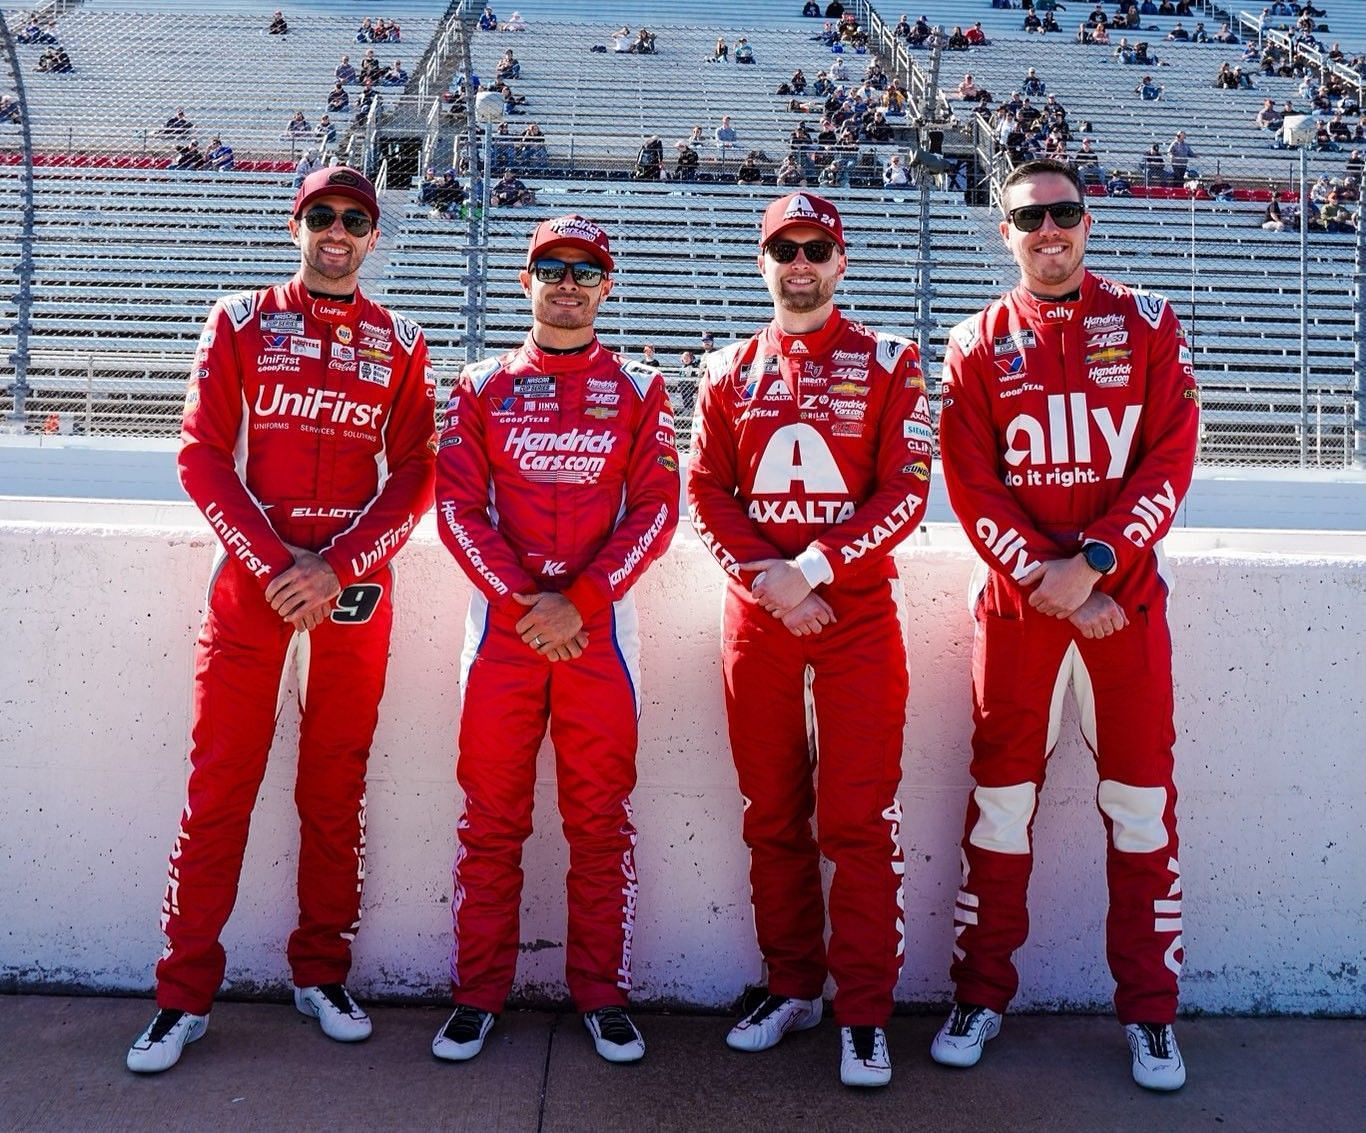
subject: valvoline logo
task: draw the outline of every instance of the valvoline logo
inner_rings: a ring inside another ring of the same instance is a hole
[[[1022,373],[1024,366],[1024,354],[1016,354],[1012,356],[996,359],[996,365],[999,371],[1006,375],[1016,375]]]

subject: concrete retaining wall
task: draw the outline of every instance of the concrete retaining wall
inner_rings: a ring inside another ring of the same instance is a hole
[[[1210,1012],[1366,1014],[1366,838],[1366,675],[1366,538],[1271,535],[1185,532],[1168,543],[1178,587],[1173,603],[1186,962],[1184,1005]],[[182,804],[190,714],[191,654],[214,544],[196,512],[159,507],[155,524],[99,524],[103,505],[89,504],[89,523],[60,518],[0,519],[0,620],[8,637],[0,658],[0,988],[142,992],[150,988],[166,859]],[[689,533],[680,533],[672,552],[640,586],[645,702],[635,805],[641,890],[635,952],[639,1000],[723,1008],[761,974],[751,919],[738,796],[725,738],[717,656],[721,575]],[[453,828],[460,802],[452,774],[463,610],[468,588],[427,521],[399,560],[400,586],[388,691],[370,766],[367,899],[351,985],[363,998],[445,998]],[[902,790],[908,942],[898,999],[909,1005],[945,1002],[968,754],[970,621],[963,600],[974,556],[954,527],[931,525],[923,544],[901,552],[913,668]],[[1112,987],[1103,958],[1103,829],[1094,805],[1095,772],[1072,719],[1053,758],[1037,822],[1032,937],[1020,955],[1022,1008],[1107,1010]],[[255,816],[240,899],[227,931],[229,995],[282,994],[289,983],[282,950],[293,923],[297,824],[291,799],[297,715],[287,706]],[[531,1000],[562,997],[565,851],[555,813],[550,751],[541,751],[536,833],[526,847],[519,994]]]

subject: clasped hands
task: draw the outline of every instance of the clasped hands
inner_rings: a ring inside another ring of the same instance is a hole
[[[1107,594],[1093,588],[1099,576],[1079,554],[1069,558],[1044,561],[1020,581],[1021,588],[1031,591],[1028,601],[1032,608],[1045,615],[1069,620],[1088,639],[1104,638],[1127,627],[1128,619],[1122,607]]]
[[[815,593],[801,570],[792,560],[768,559],[739,564],[739,569],[759,572],[751,587],[751,592],[760,606],[780,621],[795,636],[817,635],[825,626],[837,620],[833,610],[821,596]]]
[[[294,557],[293,565],[273,578],[265,590],[265,599],[276,612],[298,632],[308,632],[328,616],[333,601],[341,591],[340,583],[334,570],[322,557],[312,551],[286,544]]]

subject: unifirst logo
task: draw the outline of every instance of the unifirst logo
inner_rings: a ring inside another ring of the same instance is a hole
[[[254,411],[259,418],[287,417],[365,427],[378,428],[384,411],[384,406],[353,401],[338,391],[311,387],[302,393],[288,392],[284,386],[277,384],[269,389],[262,387],[257,394]]]

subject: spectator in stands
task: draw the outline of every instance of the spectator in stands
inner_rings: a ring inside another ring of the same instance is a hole
[[[1189,42],[1191,37],[1178,19],[1168,32],[1165,38],[1167,42]]]
[[[386,41],[392,43],[397,43],[401,42],[401,29],[397,20],[391,18],[388,23]]]
[[[182,139],[189,135],[193,129],[193,123],[187,118],[184,107],[180,107],[165,123],[162,130],[163,134],[174,141]]]
[[[1212,38],[1214,42],[1224,44],[1235,44],[1239,43],[1239,38],[1231,29],[1229,23],[1224,23]]]
[[[1092,45],[1109,46],[1111,41],[1108,33],[1108,29],[1106,25],[1099,25],[1092,31],[1091,38]]]
[[[358,43],[364,43],[373,42],[374,38],[374,32],[371,18],[366,17],[362,19],[355,35],[355,41]]]
[[[337,133],[328,114],[324,113],[321,117],[318,125],[314,133],[314,138],[320,149],[326,150],[327,148],[334,147],[337,139]]]
[[[343,85],[356,82],[358,77],[357,73],[349,58],[349,54],[342,54],[338,65],[334,71],[334,77],[337,83]]]
[[[15,37],[16,43],[31,45],[54,45],[59,42],[56,32],[55,22],[49,23],[47,30],[40,26],[35,16],[30,18],[28,23]]]
[[[302,110],[296,110],[287,124],[282,136],[286,140],[293,140],[311,135],[313,131]]]
[[[784,158],[776,173],[776,184],[781,187],[791,187],[802,186],[806,184],[805,174],[796,152],[790,151]]]
[[[293,188],[297,190],[308,176],[323,165],[320,156],[316,150],[308,149],[303,154],[296,166]]]
[[[844,5],[838,0],[832,0],[826,7],[824,14],[827,19],[840,19],[844,14]]]
[[[1114,197],[1130,197],[1132,193],[1131,184],[1123,170],[1113,169],[1110,178],[1106,181],[1105,188],[1107,195]]]
[[[192,139],[186,143],[177,147],[177,156],[171,167],[173,169],[180,169],[197,170],[202,169],[205,163],[204,156],[200,149],[197,139]]]
[[[401,60],[396,59],[384,74],[381,81],[383,85],[394,86],[406,86],[409,80],[409,75],[403,67]]]
[[[803,18],[820,18],[821,12],[819,4],[814,0],[807,0],[803,7],[802,14]]]
[[[729,47],[723,35],[718,37],[714,48],[714,52],[708,61],[715,62],[729,62]]]
[[[698,354],[705,354],[713,350],[715,344],[713,332],[708,331],[704,331],[701,336]]]
[[[1022,24],[1022,30],[1028,33],[1041,33],[1043,29],[1043,25],[1042,21],[1032,9],[1026,11]]]
[[[1360,183],[1363,173],[1363,158],[1360,150],[1352,149],[1344,168],[1344,174],[1350,180]]]
[[[663,144],[658,135],[652,134],[646,137],[639,149],[633,173],[634,180],[661,180],[664,159]]]
[[[847,67],[842,57],[837,56],[833,61],[828,71],[828,76],[831,83],[836,85],[846,83],[849,78]]]
[[[497,207],[509,207],[534,204],[535,200],[534,193],[518,178],[513,170],[509,168],[503,174],[500,180],[493,185],[491,191],[491,204]]]
[[[1329,195],[1321,210],[1319,220],[1327,232],[1352,233],[1356,231],[1355,217],[1342,203],[1340,191],[1335,188]]]
[[[1273,98],[1265,98],[1261,108],[1255,117],[1254,122],[1258,128],[1275,132],[1279,130],[1283,121],[1283,113],[1275,106]]]
[[[368,80],[363,83],[362,90],[356,106],[356,118],[361,121],[369,114],[371,106],[377,96],[374,80]]]
[[[22,124],[20,105],[17,99],[3,93],[0,97],[0,123]]]
[[[1078,150],[1071,160],[1074,167],[1084,187],[1091,185],[1102,185],[1103,177],[1099,163],[1099,155],[1095,152],[1093,140],[1089,137],[1084,137]]]
[[[1148,43],[1144,41],[1139,41],[1134,48],[1134,63],[1143,66],[1164,66],[1157,57],[1151,54]]]
[[[361,62],[359,77],[361,83],[372,82],[377,82],[383,77],[384,69],[380,63],[373,48],[367,48]]]
[[[964,34],[969,45],[973,47],[990,45],[990,41],[986,35],[982,27],[982,23],[979,19]]]
[[[753,50],[746,37],[742,36],[736,41],[734,53],[736,63],[746,65],[755,65],[755,59]]]
[[[948,96],[954,100],[974,101],[979,100],[981,92],[975,81],[971,72],[965,72],[964,76],[957,88]]]
[[[1163,184],[1165,177],[1165,160],[1159,149],[1158,143],[1153,142],[1141,158],[1141,165],[1144,176],[1145,186],[1150,187]]]
[[[730,115],[723,115],[720,126],[715,130],[714,138],[720,160],[725,161],[729,155],[738,145],[739,140],[738,135],[732,124]]]
[[[1134,87],[1134,91],[1138,94],[1143,101],[1155,101],[1161,98],[1165,88],[1163,84],[1156,84],[1151,75],[1145,75],[1139,84]]]
[[[1046,84],[1037,75],[1036,67],[1028,67],[1027,74],[1020,87],[1022,94],[1027,97],[1040,97],[1044,95],[1046,90]]]
[[[760,184],[762,180],[762,170],[759,163],[759,155],[757,151],[751,150],[737,168],[736,175],[736,184]]]
[[[521,15],[519,11],[513,11],[508,20],[503,23],[501,30],[505,32],[525,32],[528,26],[526,21]]]
[[[282,35],[287,34],[289,29],[286,19],[283,14],[282,10],[276,9],[270,22],[268,34],[273,35]]]
[[[968,50],[971,45],[961,27],[956,25],[953,28],[949,36],[946,46],[946,50]]]
[[[1190,159],[1196,156],[1194,151],[1187,140],[1185,131],[1179,129],[1166,149],[1171,168],[1171,180],[1173,184],[1178,185],[1184,184]]]
[[[882,171],[882,178],[884,186],[889,188],[909,185],[911,180],[909,173],[899,153],[894,153],[889,157]]]
[[[498,20],[491,6],[485,6],[478,22],[479,30],[490,31],[495,31],[498,27]]]
[[[466,200],[466,193],[458,178],[454,169],[447,169],[441,177],[423,185],[424,201],[432,206],[433,214],[448,219],[459,217],[460,211]]]
[[[1190,35],[1190,42],[1198,44],[1206,44],[1210,42],[1210,37],[1205,28],[1203,21],[1198,21],[1195,28]]]
[[[1264,215],[1261,227],[1266,230],[1278,232],[1283,231],[1286,226],[1281,209],[1281,197],[1279,191],[1273,189],[1271,199],[1264,211]]]
[[[912,27],[908,41],[910,47],[921,47],[926,45],[932,33],[932,29],[926,16],[922,14]]]
[[[674,178],[681,182],[691,182],[696,180],[700,161],[699,151],[686,141],[680,140],[674,144],[677,151],[674,174]]]
[[[205,163],[208,168],[219,171],[229,171],[234,168],[235,160],[232,148],[222,141],[220,136],[214,136],[210,141],[209,147],[205,154]]]
[[[342,113],[348,110],[350,103],[349,96],[339,80],[329,93],[326,102],[326,107],[328,112]]]
[[[519,169],[533,174],[545,172],[548,168],[549,159],[542,129],[535,123],[527,123],[514,149],[514,162]]]

